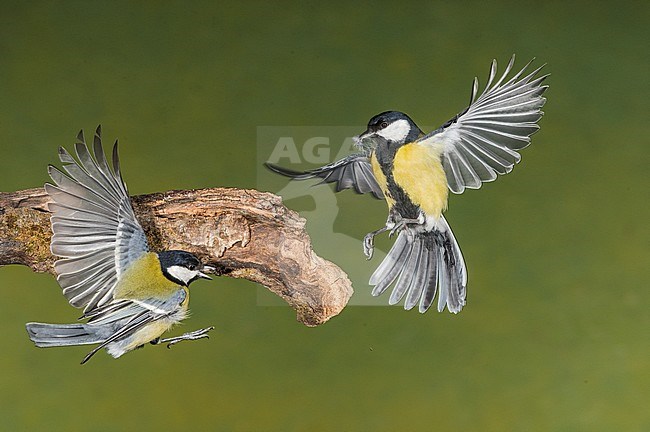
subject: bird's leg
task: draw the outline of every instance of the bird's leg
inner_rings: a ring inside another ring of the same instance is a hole
[[[377,230],[371,232],[365,235],[363,243],[363,248],[364,254],[367,258],[367,260],[371,260],[374,250],[374,238],[375,236],[384,232],[388,230],[389,228],[387,225]]]
[[[377,230],[371,232],[365,235],[363,243],[364,254],[367,258],[368,261],[372,258],[374,250],[374,237],[377,235],[389,230],[393,229],[395,225],[394,216],[395,216],[392,211],[389,214],[389,215],[385,226]]]
[[[162,344],[167,343],[167,347],[169,348],[173,345],[185,340],[196,340],[204,338],[209,338],[208,332],[214,329],[214,326],[186,333],[180,336],[176,337],[162,339],[158,338],[151,341],[150,343],[154,345]]]
[[[403,228],[409,225],[423,225],[425,222],[425,218],[424,214],[420,212],[417,219],[413,219],[403,218],[396,222],[389,233],[389,237],[391,237],[397,232]]]

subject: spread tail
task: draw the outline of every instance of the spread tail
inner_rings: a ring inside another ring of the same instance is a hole
[[[401,230],[390,251],[370,278],[370,285],[374,286],[372,296],[378,296],[395,283],[389,301],[391,305],[398,304],[405,295],[404,309],[411,310],[419,301],[419,310],[422,314],[428,310],[438,292],[438,311],[443,312],[445,305],[450,312],[457,313],[465,306],[467,278],[467,273],[462,254],[450,228],[443,216],[439,217],[430,231],[423,226],[408,226]]]
[[[26,328],[30,339],[34,342],[37,347],[45,347],[68,346],[93,344],[102,342],[103,339],[96,334],[91,334],[88,330],[88,326],[84,324],[58,324],[36,323],[27,323]]]

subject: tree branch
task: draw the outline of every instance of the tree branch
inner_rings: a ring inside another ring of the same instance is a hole
[[[217,274],[246,279],[263,285],[283,299],[296,310],[298,320],[309,327],[324,323],[344,308],[352,293],[351,284],[347,276],[338,266],[317,256],[312,250],[310,238],[304,229],[305,221],[295,212],[286,208],[278,196],[253,190],[212,188],[197,190],[180,190],[131,197],[135,213],[146,233],[152,250],[180,249],[194,253],[205,263],[217,267]],[[0,192],[0,265],[19,264],[28,266],[37,272],[48,272],[54,274],[53,266],[55,259],[50,252],[51,229],[47,207],[48,197],[42,188],[5,193]]]

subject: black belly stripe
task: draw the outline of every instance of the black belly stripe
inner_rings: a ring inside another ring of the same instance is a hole
[[[388,192],[394,201],[393,209],[404,218],[411,219],[417,219],[420,213],[420,209],[418,205],[414,204],[404,189],[396,183],[391,172],[387,175],[386,175]]]
[[[382,146],[382,153],[375,153],[380,167],[386,179],[386,183],[388,191],[388,195],[393,199],[395,203],[392,208],[404,218],[413,219],[417,219],[420,213],[420,207],[413,203],[405,190],[395,182],[392,171],[394,159],[398,147],[395,143],[383,142],[378,145]]]

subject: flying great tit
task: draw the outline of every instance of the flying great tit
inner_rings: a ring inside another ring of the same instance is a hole
[[[189,252],[177,250],[150,252],[145,233],[135,216],[126,187],[121,175],[116,140],[113,150],[111,171],[101,143],[101,125],[95,132],[92,157],[81,130],[75,145],[78,162],[63,148],[59,148],[59,157],[68,176],[52,165],[48,167],[49,174],[56,185],[46,184],[45,189],[51,200],[48,204],[52,228],[51,253],[61,259],[56,261],[54,267],[64,295],[72,306],[85,309],[81,319],[88,319],[85,323],[61,324],[29,323],[25,326],[30,338],[38,347],[45,347],[98,344],[80,363],[86,363],[101,347],[116,358],[149,342],[153,344],[167,343],[168,347],[181,341],[207,338],[211,327],[184,334],[175,338],[160,339],[161,335],[188,316],[189,284],[200,278],[211,279],[204,271],[214,271]]]
[[[364,252],[368,259],[372,257],[374,236],[385,231],[399,234],[388,254],[372,275],[369,282],[373,286],[372,295],[377,296],[394,286],[389,301],[391,305],[399,303],[405,295],[404,308],[410,310],[418,303],[421,314],[428,310],[438,292],[438,311],[460,312],[466,302],[467,271],[460,248],[443,214],[447,207],[448,189],[459,195],[467,188],[478,189],[483,183],[495,180],[498,174],[508,174],[520,160],[519,151],[530,144],[530,136],[539,129],[537,123],[544,113],[540,110],[547,100],[542,96],[548,87],[542,84],[548,75],[537,76],[543,66],[524,76],[532,60],[510,79],[506,79],[514,64],[514,54],[503,74],[495,83],[497,64],[493,59],[485,88],[478,98],[478,79],[474,78],[469,106],[439,128],[425,135],[407,114],[396,111],[383,112],[371,118],[365,131],[354,139],[360,151],[341,160],[313,170],[298,172],[267,163],[267,167],[275,172],[295,179],[322,178],[323,182],[336,183],[336,191],[352,188],[358,193],[370,193],[387,201],[389,213],[385,226],[366,235],[363,242]]]

